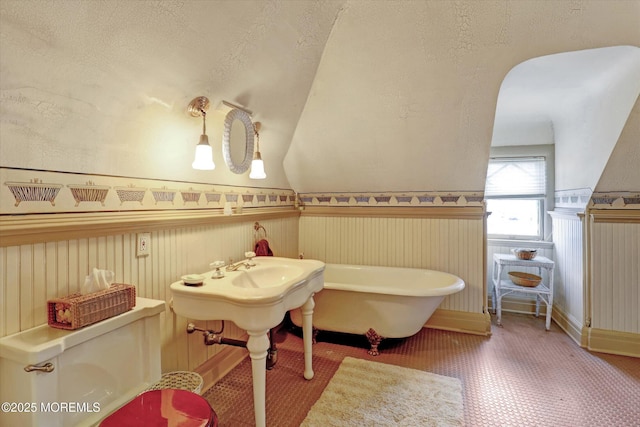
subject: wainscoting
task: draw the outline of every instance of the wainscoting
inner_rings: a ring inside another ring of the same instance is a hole
[[[482,207],[437,208],[358,208],[354,207],[328,208],[313,207],[304,209],[300,221],[300,250],[306,258],[315,258],[329,263],[375,265],[399,267],[424,268],[449,272],[462,278],[467,286],[463,291],[447,297],[440,306],[428,326],[445,329],[458,329],[466,332],[486,334],[490,333],[490,323],[484,309],[486,305],[484,242],[484,213]],[[443,321],[455,317],[455,313],[460,313],[459,320]]]
[[[585,214],[569,210],[557,210],[552,213],[556,262],[556,287],[553,318],[578,344],[595,351],[640,357],[640,316],[637,311],[640,304],[640,209],[599,209],[587,208]]]
[[[196,221],[187,218],[181,225],[179,219],[173,218],[169,229],[166,222],[139,223],[138,232],[151,232],[151,255],[136,258],[136,232],[118,232],[118,225],[103,223],[94,227],[84,225],[81,216],[77,216],[73,236],[83,232],[88,236],[0,247],[0,336],[6,336],[47,322],[46,303],[48,299],[78,292],[87,275],[94,267],[114,271],[118,282],[134,284],[140,297],[159,299],[167,302],[167,308],[162,317],[162,372],[177,370],[192,370],[220,351],[223,346],[204,347],[201,334],[186,335],[186,326],[189,320],[173,314],[168,307],[171,296],[168,286],[185,274],[208,271],[210,262],[217,260],[242,259],[245,251],[252,250],[254,243],[254,221],[260,221],[266,230],[271,247],[276,255],[296,258],[298,243],[298,212],[292,209],[271,212],[249,213],[225,217],[219,212]],[[246,333],[228,321],[223,335],[232,338],[242,338]],[[93,236],[98,228],[104,231],[109,228],[110,235]],[[217,329],[220,322],[198,325]],[[54,225],[44,234],[58,235]],[[20,239],[19,231],[14,231],[12,239]],[[121,230],[129,230],[130,225],[121,225]],[[5,232],[10,228],[5,220],[3,224]],[[35,240],[36,236],[26,236],[26,240]]]
[[[590,297],[591,314],[589,336],[589,349],[640,356],[640,316],[638,308],[640,307],[640,210],[597,210],[593,209],[588,211],[591,268],[589,277],[591,290]]]
[[[585,324],[586,285],[584,279],[583,256],[584,240],[584,225],[582,220],[583,216],[578,214],[577,210],[557,210],[549,213],[552,218],[556,265],[555,272],[554,319],[568,334],[572,339],[582,346],[586,346],[586,338],[583,334],[583,328]]]

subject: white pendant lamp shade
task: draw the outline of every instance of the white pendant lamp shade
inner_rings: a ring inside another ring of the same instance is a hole
[[[202,170],[211,170],[215,169],[215,165],[213,161],[213,152],[212,148],[209,144],[208,137],[206,133],[206,112],[209,108],[210,102],[207,97],[201,96],[193,99],[190,103],[187,110],[193,117],[197,117],[201,116],[203,120],[203,124],[202,133],[198,145],[196,146],[195,157],[192,166],[193,169]]]
[[[195,156],[194,160],[192,164],[193,169],[202,170],[215,170],[215,165],[212,159],[213,157],[213,152],[212,147],[208,144],[208,135],[201,135],[199,144],[196,147]]]
[[[264,167],[264,163],[261,157],[259,142],[260,140],[259,135],[259,131],[261,127],[261,123],[257,121],[254,125],[254,131],[256,139],[256,148],[251,165],[251,169],[249,177],[251,179],[265,179],[266,175]]]
[[[266,179],[266,174],[264,168],[264,163],[260,156],[259,151],[252,161],[251,166],[251,171],[249,177],[252,179]]]

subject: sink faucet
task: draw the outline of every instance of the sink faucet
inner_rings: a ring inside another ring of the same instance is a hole
[[[256,266],[256,263],[252,259],[256,256],[255,252],[249,251],[250,252],[245,252],[245,257],[247,257],[247,261],[241,261],[235,264],[234,265],[231,259],[230,259],[228,264],[226,268],[226,271],[236,271],[242,266],[244,266],[248,271],[251,267]]]
[[[247,262],[243,261],[242,261],[235,263],[236,264],[231,263],[225,267],[226,271],[236,271],[241,267],[243,266],[248,270],[251,266],[252,265]]]

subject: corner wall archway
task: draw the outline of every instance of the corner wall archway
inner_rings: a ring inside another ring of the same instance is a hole
[[[532,145],[555,144],[556,156],[556,191],[586,188],[593,191],[602,173],[640,93],[640,48],[633,46],[617,46],[554,54],[530,59],[514,67],[506,76],[501,86],[497,103],[492,142],[491,146]]]
[[[640,239],[640,204],[620,205],[599,205],[595,192],[604,174],[616,176],[607,183],[615,183],[616,189],[640,193],[640,174],[636,165],[630,170],[633,159],[640,159],[640,48],[632,46],[617,46],[548,55],[528,60],[514,67],[503,80],[498,98],[492,140],[492,150],[510,146],[525,151],[532,146],[553,145],[555,154],[555,183],[550,211],[553,231],[552,242],[541,244],[542,254],[556,261],[553,319],[579,344],[590,349],[612,353],[637,355],[638,351],[630,342],[636,342],[640,329],[636,306],[625,301],[624,295],[637,294],[638,272],[626,266],[637,264],[637,243]],[[487,252],[488,272],[490,276],[492,255],[506,249],[488,242]],[[596,221],[606,225],[594,224],[593,212],[602,216]],[[617,209],[617,215],[603,213]],[[611,248],[632,248],[617,252]]]

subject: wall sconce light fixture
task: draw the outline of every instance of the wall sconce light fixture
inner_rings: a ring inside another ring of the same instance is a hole
[[[203,128],[200,140],[196,147],[195,156],[194,160],[192,164],[193,169],[204,170],[211,170],[215,169],[215,165],[213,161],[213,150],[209,143],[206,133],[206,111],[209,109],[210,103],[209,99],[203,96],[200,96],[192,100],[188,106],[188,112],[194,117],[202,116],[203,120]]]
[[[261,122],[255,122],[253,126],[256,139],[256,148],[251,165],[251,169],[249,177],[252,179],[266,179],[266,174],[264,168],[264,163],[261,156],[259,145],[259,131],[261,126]]]

